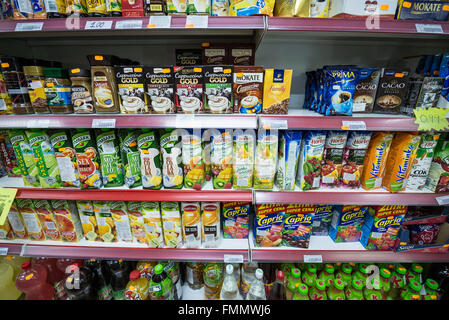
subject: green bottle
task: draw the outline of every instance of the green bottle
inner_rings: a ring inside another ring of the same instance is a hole
[[[308,288],[305,284],[301,283],[297,283],[296,286],[296,290],[293,296],[292,300],[310,300],[308,294]]]
[[[405,285],[405,276],[407,271],[402,265],[398,264],[395,269],[392,273],[390,290],[387,294],[387,300],[398,300],[400,297],[401,291],[404,289]]]
[[[296,290],[296,285],[301,282],[301,272],[298,268],[294,268],[290,270],[292,271],[288,277],[289,278],[286,287],[286,300],[292,300],[292,298]]]
[[[418,264],[412,264],[410,271],[409,269],[406,275],[406,282],[409,283],[413,280],[417,281],[418,283],[422,284],[422,277],[423,269],[422,265]]]
[[[409,282],[405,290],[400,295],[402,300],[408,300],[406,301],[416,300],[420,300],[421,296],[420,297],[420,293],[422,286],[418,281],[412,280],[413,281]]]
[[[382,296],[380,280],[374,278],[372,279],[371,280],[371,289],[366,286],[365,286],[363,290],[364,296],[366,300],[382,300]]]
[[[367,270],[366,270],[368,266],[365,264],[359,264],[358,266],[358,270],[354,273],[353,278],[358,279],[362,281],[364,285],[364,288],[366,285],[366,281],[368,277]]]
[[[342,280],[345,287],[347,287],[351,285],[352,279],[352,275],[351,277],[352,271],[352,267],[348,264],[342,264],[339,271],[337,273],[335,277],[336,279],[340,279]]]
[[[438,300],[438,289],[439,285],[438,284],[435,280],[428,278],[425,282],[424,286],[425,290],[425,294],[423,295],[423,299],[426,300]]]
[[[334,279],[334,277],[335,269],[333,265],[329,264],[325,264],[324,269],[324,270],[320,272],[319,278],[324,280],[325,282],[326,287],[328,288],[332,287]]]
[[[392,277],[390,270],[385,268],[381,268],[380,271],[380,279],[382,295],[382,299],[385,300],[387,299],[387,295],[391,288],[391,275]]]
[[[326,285],[323,279],[317,279],[315,283],[315,286],[313,287],[309,290],[309,294],[310,300],[329,300],[327,299],[326,290]]]
[[[171,279],[164,270],[163,264],[159,264],[154,267],[154,273],[150,281],[149,286],[149,295],[151,300],[172,300],[172,281]]]
[[[327,293],[329,301],[330,300],[345,300],[345,296],[344,289],[345,286],[342,280],[340,279],[336,279],[333,281],[333,285],[329,288]]]
[[[348,286],[345,292],[346,298],[346,300],[364,300],[363,289],[364,285],[362,281],[358,279],[352,279],[352,282],[350,286]]]
[[[317,272],[316,265],[314,264],[308,264],[307,267],[306,271],[302,273],[302,282],[310,288],[314,286],[317,278]]]

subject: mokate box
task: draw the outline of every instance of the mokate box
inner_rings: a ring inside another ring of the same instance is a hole
[[[404,20],[420,20],[447,21],[449,17],[449,3],[446,1],[435,1],[413,0],[400,0],[397,15],[397,19]]]
[[[330,2],[329,14],[329,18],[346,18],[344,19],[372,16],[378,16],[382,19],[388,20],[392,20],[394,19],[397,7],[397,0],[381,0],[377,1],[355,0],[334,0]]]
[[[202,53],[203,65],[223,65],[227,64],[228,58],[228,47],[225,45],[218,45],[220,44],[211,45],[208,43],[203,43]]]
[[[233,65],[247,65],[251,66],[255,64],[255,49],[254,45],[250,44],[244,44],[240,45],[231,45],[229,49],[229,53],[228,57],[229,61],[228,64]]]
[[[122,6],[122,16],[125,17],[144,17],[144,4],[143,0],[122,0],[121,4]]]

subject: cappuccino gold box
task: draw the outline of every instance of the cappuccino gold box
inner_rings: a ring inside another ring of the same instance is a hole
[[[146,67],[145,70],[146,92],[148,103],[150,113],[164,114],[171,113],[176,113],[175,102],[175,89],[173,67]]]
[[[177,111],[177,113],[189,113],[187,114],[203,113],[204,109],[204,74],[203,67],[199,66],[185,66],[181,67],[174,67],[174,71],[176,91],[175,100]]]
[[[128,114],[144,114],[148,113],[147,99],[145,94],[145,90],[144,86],[145,82],[143,66],[115,66],[116,81],[118,88],[118,94],[121,113]]]
[[[204,107],[204,112],[207,113],[221,114],[226,113],[232,113],[233,99],[232,85],[233,77],[233,66],[205,66],[204,69],[205,96]]]

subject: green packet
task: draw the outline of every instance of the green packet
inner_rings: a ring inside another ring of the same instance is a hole
[[[137,187],[142,185],[141,164],[140,160],[140,156],[137,144],[137,139],[141,131],[134,129],[119,129],[118,134],[120,142],[120,150],[123,168],[124,168],[124,182],[126,187],[132,188]]]
[[[124,183],[124,178],[121,159],[120,154],[119,145],[119,141],[114,129],[96,129],[96,139],[98,151],[100,155],[101,168],[101,172],[103,180],[103,186],[108,187],[122,186]]]
[[[21,172],[25,186],[40,187],[40,182],[38,172],[38,170],[34,161],[33,151],[29,143],[28,139],[24,130],[10,130],[9,133],[10,140],[17,160],[17,165]]]
[[[142,182],[143,188],[148,189],[161,189],[162,185],[162,171],[160,157],[160,150],[158,136],[156,131],[143,128],[137,140],[138,149],[140,154],[141,166]]]

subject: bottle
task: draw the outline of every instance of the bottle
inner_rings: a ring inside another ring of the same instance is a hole
[[[340,266],[340,269],[336,274],[335,278],[337,279],[341,279],[345,287],[347,287],[351,285],[352,279],[352,275],[351,277],[352,271],[352,267],[348,264],[345,263]]]
[[[70,301],[71,300],[98,300],[97,293],[94,286],[94,275],[90,269],[86,267],[81,267],[76,263],[68,267],[74,271],[74,273],[68,275],[64,282],[64,289]]]
[[[202,288],[204,284],[203,275],[203,263],[197,262],[188,262],[186,265],[186,281],[191,289],[196,290],[200,289]]]
[[[55,298],[58,300],[68,300],[68,297],[64,289],[63,283],[66,278],[67,273],[70,273],[70,269],[69,266],[70,266],[77,263],[80,267],[84,264],[83,260],[79,259],[61,258],[60,258],[56,260],[56,268],[64,275],[60,282],[56,287],[55,285]]]
[[[16,279],[18,274],[22,271],[22,267],[21,266],[23,263],[31,260],[30,258],[18,256],[5,256],[2,260],[0,257],[0,262],[3,263],[8,264],[12,267],[14,272],[13,275],[14,280]]]
[[[240,288],[241,280],[241,265],[237,263],[233,263],[232,265],[233,267],[233,274],[236,280],[238,288]]]
[[[422,279],[423,267],[419,264],[412,264],[411,268],[406,274],[406,282],[409,283],[413,280],[417,281],[418,283],[422,284]]]
[[[449,264],[434,264],[432,269],[432,276],[438,284],[439,285],[438,294],[440,300],[448,300],[449,298]]]
[[[98,300],[112,300],[113,294],[112,286],[109,281],[107,281],[105,274],[105,267],[101,261],[95,259],[91,259],[85,262],[85,266],[91,270],[94,276],[94,286],[98,296]]]
[[[295,266],[293,263],[285,263],[281,264],[281,269],[286,277],[285,276],[285,281],[289,280],[288,279],[288,275],[290,274],[292,269],[296,267]],[[287,286],[287,283],[286,284]]]
[[[427,279],[426,280],[424,286],[424,291],[421,292],[422,301],[423,300],[438,300],[438,290],[439,286],[437,282],[434,280],[429,278]]]
[[[15,300],[19,299],[22,294],[22,292],[16,288],[15,283],[14,272],[14,268],[9,264],[2,262],[0,265],[0,300]]]
[[[267,297],[268,297],[271,290],[276,280],[276,278],[277,264],[273,263],[261,263],[260,262],[259,267],[263,270],[264,276],[263,280]]]
[[[241,277],[242,277],[240,290],[243,297],[246,298],[246,296],[249,291],[251,283],[254,281],[255,277],[255,272],[258,266],[259,265],[255,262],[252,262],[248,263],[244,263],[242,266],[242,273]]]
[[[154,266],[158,264],[156,261],[139,261],[137,264],[136,269],[140,272],[140,276],[143,277],[145,277],[148,281],[151,280],[152,277],[154,273]]]
[[[129,278],[130,280],[126,286],[124,295],[126,300],[148,300],[149,281],[145,277],[141,277],[139,270],[133,270],[130,274]]]
[[[366,284],[366,281],[368,277],[367,270],[367,265],[365,264],[359,264],[358,267],[357,271],[353,274],[353,278],[358,279],[362,281],[364,285],[365,288]]]
[[[223,278],[223,264],[219,263],[207,263],[204,267],[203,273],[203,277],[205,290],[205,296],[206,300],[219,300],[220,294]]]
[[[236,279],[235,280],[234,268],[232,264],[228,264],[227,266],[226,264],[226,273],[224,278],[222,287],[220,293],[220,300],[242,300],[242,297],[239,291],[238,285]]]
[[[345,295],[344,290],[345,286],[342,280],[340,279],[336,279],[333,281],[333,285],[330,287],[329,288],[327,294],[329,300],[345,300]]]
[[[401,293],[401,299],[409,301],[410,300],[420,300],[421,296],[420,297],[420,293],[422,286],[419,282],[415,280],[411,280],[406,287]]]
[[[333,265],[329,264],[325,264],[324,270],[321,271],[319,275],[319,278],[325,281],[326,288],[328,288],[332,287],[334,279],[334,274],[335,270]]]
[[[317,279],[315,282],[315,286],[313,287],[309,290],[309,294],[310,300],[327,300],[326,289],[326,285],[324,280],[322,279]]]
[[[256,279],[251,282],[249,290],[246,297],[246,300],[266,300],[266,295],[264,285],[262,280],[263,278],[263,273],[262,269],[257,268],[255,272],[255,278]]]
[[[280,270],[278,270],[276,274],[276,279],[267,297],[268,300],[285,300],[286,298],[286,291],[284,285],[284,273]],[[299,273],[299,269],[294,269],[292,270],[297,270]],[[290,282],[291,285],[294,282]]]
[[[22,271],[19,273],[15,282],[17,289],[25,293],[25,300],[53,300],[54,294],[54,289],[47,281],[47,269],[43,265],[37,264],[32,266],[30,261],[22,263]]]
[[[113,300],[125,300],[124,294],[128,280],[129,271],[128,270],[128,265],[122,260],[107,260],[106,263],[107,264],[110,276],[110,283],[112,287],[113,295]]]
[[[149,294],[150,300],[172,300],[172,281],[171,279],[164,270],[163,264],[159,264],[155,266],[153,276],[149,284]]]
[[[388,292],[390,291],[391,287],[391,273],[389,269],[385,268],[381,268],[380,271],[380,280],[382,296],[382,299],[385,300],[387,299]]]
[[[285,298],[287,299],[285,300],[292,300],[292,298],[296,290],[296,284],[300,283],[301,281],[301,273],[300,269],[296,268],[293,268],[289,276],[289,280],[287,281]]]
[[[362,281],[359,279],[352,279],[351,285],[348,286],[345,291],[346,300],[364,300],[363,289],[364,285]]]
[[[292,300],[310,300],[308,294],[308,286],[302,283],[297,283],[296,286],[296,290],[293,296]]]
[[[368,287],[368,284],[364,287],[363,291],[365,299],[368,300],[382,300],[382,296],[380,280],[373,278],[371,280],[371,288]]]
[[[64,290],[63,283],[64,278],[65,280],[65,272],[61,271],[56,265],[57,259],[51,258],[40,257],[32,259],[32,264],[39,264],[44,266],[47,270],[47,282],[53,286],[55,290],[55,300],[66,300],[67,296]]]
[[[392,274],[390,290],[387,295],[387,300],[399,300],[400,296],[401,293],[405,286],[406,281],[405,280],[405,275],[407,271],[402,265],[398,264]]]
[[[314,264],[308,264],[306,268],[307,269],[302,275],[302,282],[310,288],[314,286],[317,278],[317,272],[316,265]]]

